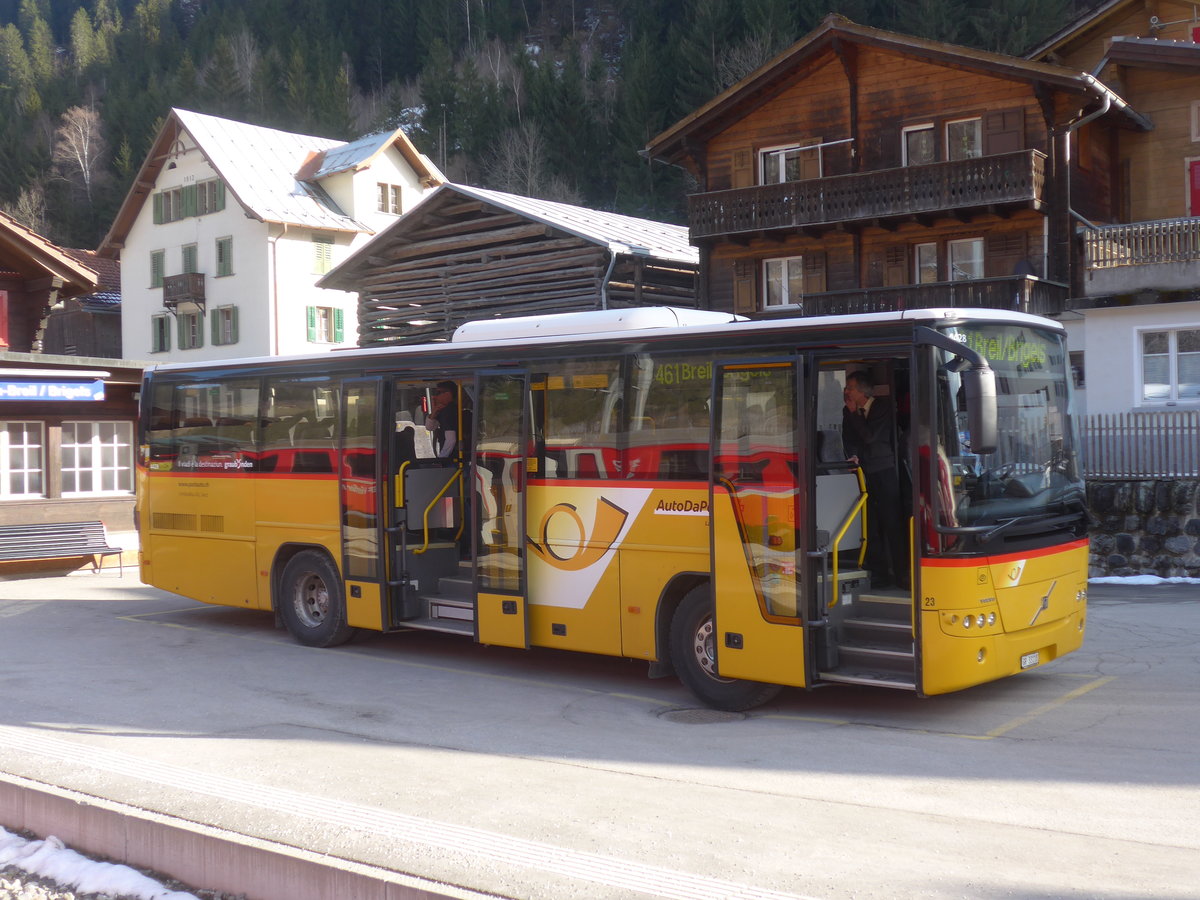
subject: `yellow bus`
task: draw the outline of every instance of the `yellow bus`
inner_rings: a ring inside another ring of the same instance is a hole
[[[636,308],[466,323],[449,342],[299,357],[166,365],[147,371],[140,400],[138,514],[143,582],[204,602],[267,611],[306,646],[340,645],[357,631],[434,630],[494,645],[555,648],[646,660],[650,676],[675,674],[704,704],[737,711],[765,702],[782,688],[862,683],[934,696],[1039,667],[1081,646],[1086,619],[1087,512],[1071,419],[1071,385],[1063,329],[1048,319],[993,310],[926,310],[752,321],[711,311]],[[886,413],[890,467],[867,473],[848,461],[847,378]],[[872,576],[891,533],[891,584]],[[891,492],[899,502],[889,511],[878,499]]]

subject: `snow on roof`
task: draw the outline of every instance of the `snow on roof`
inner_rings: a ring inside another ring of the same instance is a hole
[[[241,204],[263,221],[342,231],[366,231],[370,230],[345,214],[327,194],[315,185],[298,180],[296,175],[314,153],[323,153],[348,146],[337,140],[291,133],[175,108],[174,113]]]
[[[368,161],[387,146],[394,139],[394,132],[382,132],[361,137],[353,141],[325,151],[321,165],[312,177],[318,179],[357,167]]]
[[[547,224],[590,241],[607,245],[616,252],[694,264],[699,263],[699,250],[688,242],[688,228],[614,213],[599,211],[563,203],[548,201],[454,183],[445,187]]]

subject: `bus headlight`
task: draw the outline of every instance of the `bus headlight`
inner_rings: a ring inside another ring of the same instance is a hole
[[[973,621],[973,617],[969,615],[965,615],[963,619],[963,627],[968,628],[972,627]]]
[[[987,626],[993,626],[996,621],[996,615],[993,611],[987,614]]]

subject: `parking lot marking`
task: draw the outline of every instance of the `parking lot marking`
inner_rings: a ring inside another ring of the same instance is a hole
[[[999,737],[1061,706],[1113,681],[1116,676],[1105,676],[1096,679],[1038,707],[1026,715],[1020,716],[986,733],[988,739]]]

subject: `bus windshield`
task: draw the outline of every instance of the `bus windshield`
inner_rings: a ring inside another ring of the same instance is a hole
[[[941,525],[967,527],[974,536],[985,541],[1004,532],[1012,536],[1045,531],[1050,517],[1065,516],[1059,527],[1075,527],[1084,509],[1084,486],[1078,462],[1070,415],[1071,399],[1067,353],[1062,335],[1027,325],[979,323],[945,329],[947,334],[983,355],[995,372],[999,439],[994,453],[973,453],[959,369],[962,362],[943,350],[937,351],[936,403],[938,450],[936,481],[953,501],[941,500]]]

